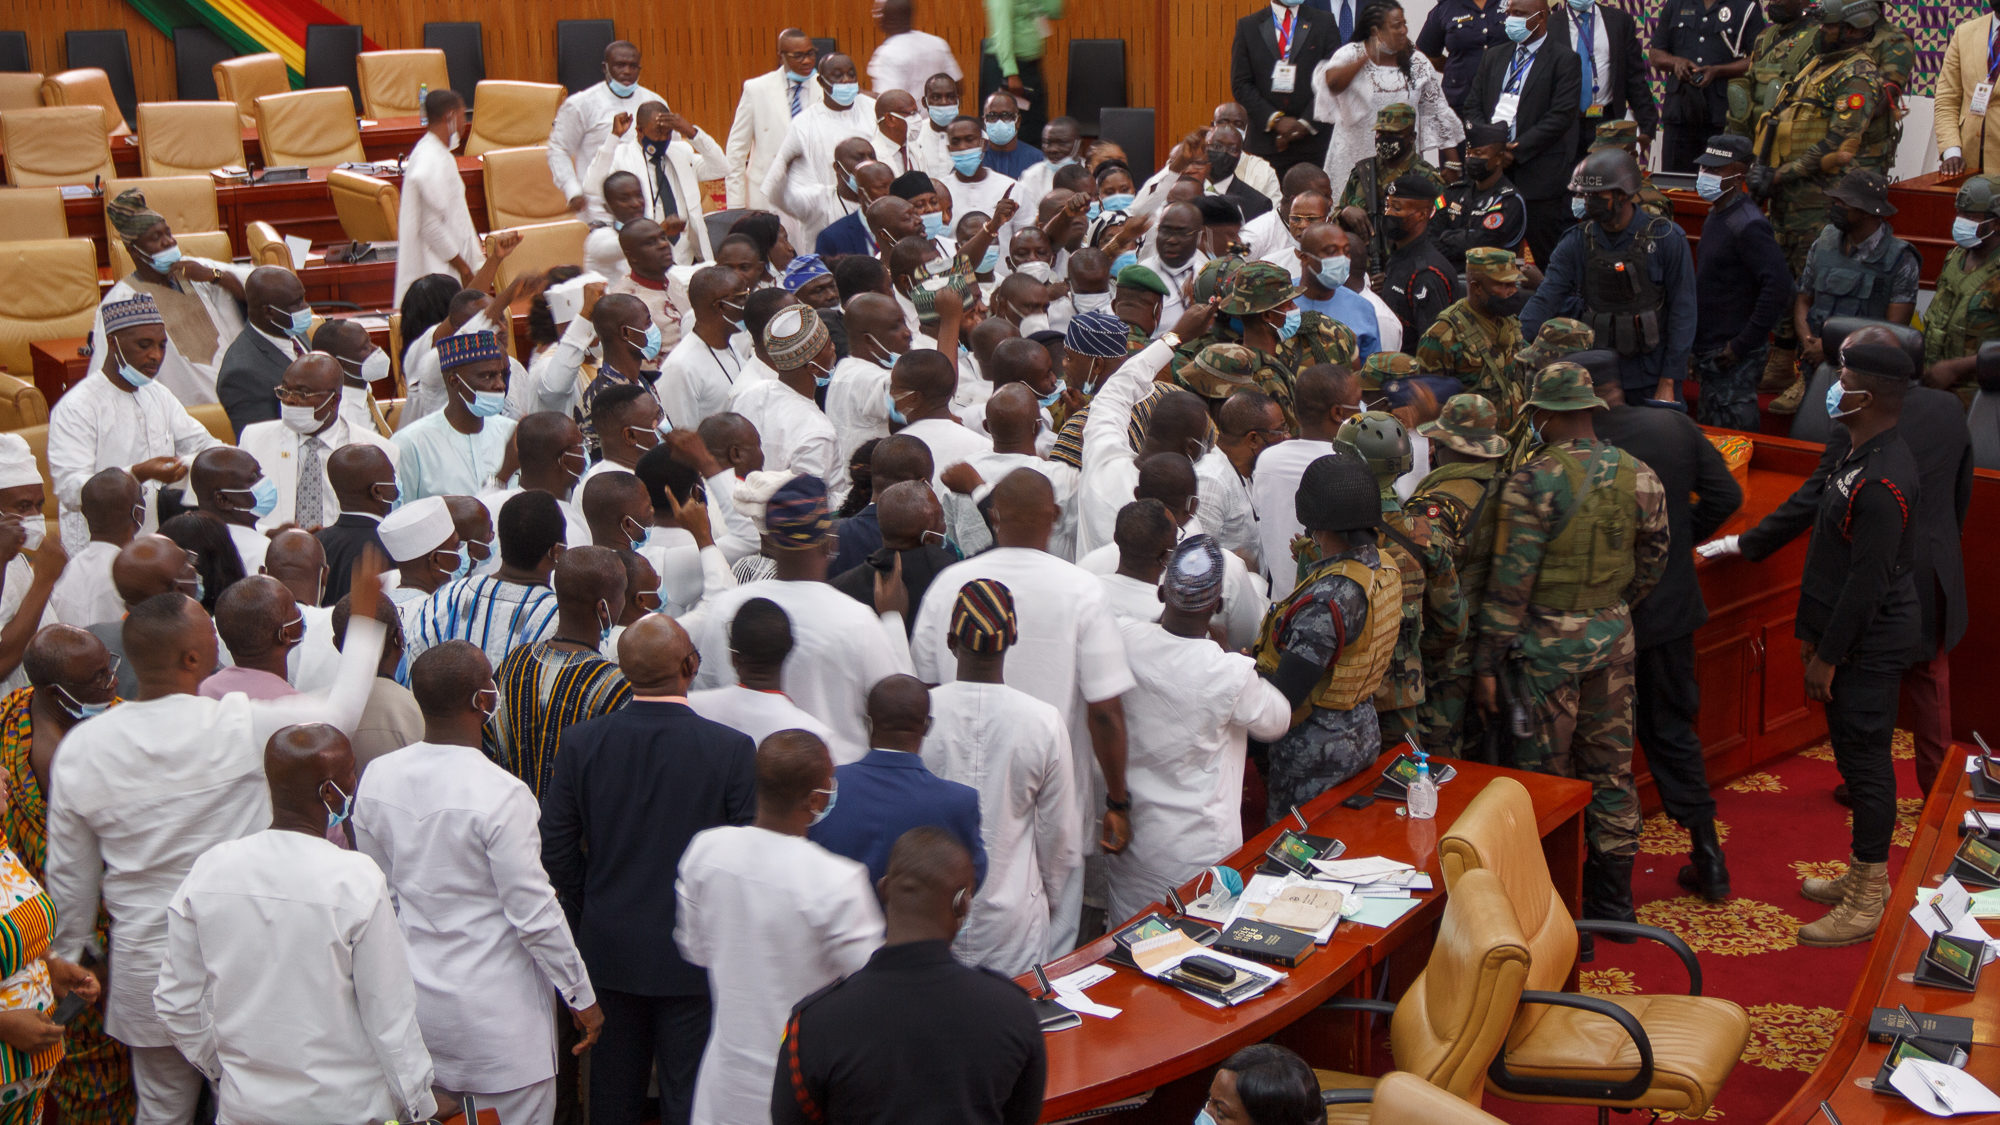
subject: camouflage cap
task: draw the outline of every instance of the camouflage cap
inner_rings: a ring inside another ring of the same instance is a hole
[[[1223,277],[1222,300],[1218,312],[1236,316],[1266,312],[1294,299],[1302,290],[1292,283],[1290,273],[1276,264],[1260,260],[1244,262]]]
[[[1133,264],[1125,267],[1118,272],[1115,283],[1121,286],[1135,288],[1166,296],[1168,292],[1166,284],[1153,269],[1139,264]]]
[[[1589,151],[1594,151],[1605,148],[1623,148],[1639,143],[1639,133],[1637,123],[1630,120],[1621,119],[1613,121],[1606,121],[1598,125]]]
[[[1399,132],[1415,128],[1417,117],[1415,108],[1409,104],[1399,102],[1384,106],[1378,110],[1375,119],[1375,129],[1379,132]]]
[[[1587,368],[1572,362],[1558,361],[1548,365],[1535,378],[1533,392],[1526,405],[1530,407],[1557,412],[1570,412],[1595,409],[1607,409],[1609,405],[1596,395],[1591,374]]]
[[[1466,250],[1466,272],[1468,276],[1481,276],[1494,281],[1517,284],[1523,279],[1513,253],[1507,249],[1492,247],[1476,247]]]
[[[1408,378],[1418,374],[1419,370],[1413,357],[1405,353],[1378,351],[1362,363],[1360,374],[1364,392],[1379,392],[1384,384],[1393,379]]]
[[[1534,343],[1572,351],[1589,349],[1594,343],[1594,331],[1586,324],[1576,319],[1565,317],[1556,317],[1545,321],[1538,332]]]
[[[1209,301],[1226,290],[1229,277],[1244,263],[1244,259],[1234,256],[1223,256],[1210,259],[1197,273],[1192,284],[1193,301],[1197,303]]]
[[[1955,197],[1954,204],[1957,209],[1971,213],[2000,214],[2000,176],[1980,175],[1970,178],[1964,183]]]
[[[1820,0],[1820,17],[1822,25],[1844,24],[1857,28],[1871,28],[1880,20],[1881,12],[1878,0]]]
[[[1255,353],[1248,347],[1234,343],[1215,343],[1207,346],[1175,374],[1176,383],[1193,393],[1209,400],[1223,400],[1240,388],[1256,386],[1255,372],[1257,365]]]
[[[1385,486],[1412,469],[1414,459],[1413,448],[1404,425],[1395,415],[1384,411],[1368,411],[1345,420],[1337,431],[1335,441],[1352,447],[1361,454],[1378,483]]]
[[[1498,413],[1492,403],[1480,394],[1466,393],[1452,396],[1445,404],[1438,418],[1418,426],[1415,432],[1445,447],[1466,455],[1483,459],[1494,459],[1504,456],[1509,450],[1508,440],[1497,433]]]

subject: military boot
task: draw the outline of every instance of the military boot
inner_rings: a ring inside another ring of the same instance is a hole
[[[1803,403],[1807,387],[1805,380],[1797,379],[1767,408],[1768,412],[1778,415],[1795,415]]]
[[[1730,891],[1729,876],[1712,818],[1691,826],[1690,863],[1681,867],[1676,880],[1682,888],[1711,902],[1720,902],[1728,898]]]
[[[1785,390],[1797,377],[1797,348],[1781,348],[1774,345],[1768,351],[1767,363],[1761,377],[1759,391],[1763,393],[1775,393]]]
[[[1826,916],[1800,927],[1797,938],[1801,944],[1822,947],[1846,946],[1869,940],[1875,933],[1884,913],[1890,889],[1886,863],[1857,863],[1850,864],[1847,892]]]
[[[1840,876],[1831,879],[1821,878],[1806,878],[1801,885],[1801,895],[1811,901],[1829,905],[1837,904],[1843,900],[1849,887],[1853,883],[1858,862],[1851,857],[1849,864]]]
[[[1604,855],[1593,853],[1585,860],[1582,912],[1583,919],[1628,922],[1636,922],[1632,900],[1631,879],[1634,857]],[[1633,935],[1608,933],[1601,935],[1607,940],[1622,944],[1633,944],[1637,939]]]

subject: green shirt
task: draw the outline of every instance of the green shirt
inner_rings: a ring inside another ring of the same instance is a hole
[[[1064,0],[984,0],[989,36],[981,46],[995,58],[1004,78],[1018,74],[1017,60],[1040,60],[1044,52],[1043,33],[1036,20],[1061,18]]]

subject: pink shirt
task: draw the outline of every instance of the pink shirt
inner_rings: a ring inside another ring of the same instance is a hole
[[[265,671],[237,666],[227,666],[218,670],[200,684],[198,694],[207,698],[219,700],[229,693],[241,692],[254,700],[272,700],[298,693],[286,679]]]

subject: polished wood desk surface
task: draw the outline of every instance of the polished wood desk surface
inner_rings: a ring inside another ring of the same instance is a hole
[[[1907,1004],[1912,1011],[1968,1017],[1974,1021],[1974,1043],[1965,1069],[1989,1087],[2000,1091],[2000,970],[1990,965],[1981,973],[1977,990],[1969,993],[1917,985],[1906,980],[1927,941],[1907,913],[1920,887],[1935,886],[1961,840],[1956,829],[1967,810],[2000,811],[2000,805],[1973,802],[1964,772],[1967,750],[1960,744],[1947,756],[1938,783],[1929,796],[1866,963],[1836,1035],[1820,1066],[1771,1121],[1791,1125],[1821,1121],[1819,1105],[1825,1099],[1844,1125],[1937,1121],[1898,1096],[1873,1093],[1868,1087],[1888,1053],[1888,1045],[1868,1042],[1866,1031],[1874,1007]]]
[[[1583,839],[1582,814],[1592,792],[1587,782],[1454,760],[1459,776],[1439,789],[1439,809],[1435,820],[1413,821],[1398,814],[1403,804],[1380,799],[1362,811],[1339,806],[1352,793],[1372,788],[1395,755],[1392,750],[1362,774],[1302,807],[1313,833],[1341,838],[1350,857],[1378,855],[1410,863],[1430,873],[1435,889],[1418,895],[1422,904],[1385,929],[1343,922],[1333,936],[1266,994],[1231,1008],[1215,1009],[1171,987],[1123,967],[1089,990],[1090,999],[1123,1010],[1114,1020],[1085,1015],[1079,1027],[1044,1036],[1049,1065],[1042,1119],[1052,1120],[1129,1097],[1215,1065],[1239,1048],[1266,1039],[1386,964],[1396,949],[1429,933],[1442,915],[1444,893],[1436,843],[1485,783],[1499,776],[1513,777],[1529,789],[1555,883],[1574,914],[1579,902]],[[1103,960],[1114,946],[1107,935],[1045,967],[1052,979]],[[1289,819],[1252,839],[1224,863],[1245,873],[1253,872]],[[1177,889],[1190,898],[1198,879]],[[1024,988],[1035,989],[1032,975],[1021,979]]]
[[[425,131],[420,117],[361,119],[357,127],[367,160],[399,158],[407,153]],[[142,176],[140,139],[135,133],[109,139],[110,147],[117,174],[121,179]],[[264,163],[259,137],[255,127],[245,126],[240,131],[247,166],[258,167]],[[0,165],[4,165],[4,152],[0,152]]]

